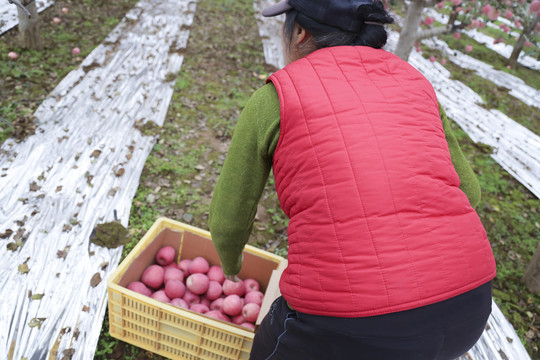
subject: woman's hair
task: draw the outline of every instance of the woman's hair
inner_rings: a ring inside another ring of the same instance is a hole
[[[381,1],[377,0],[369,4],[362,5],[358,8],[357,17],[360,21],[360,26],[357,31],[353,32],[343,30],[339,28],[323,24],[310,18],[294,9],[287,12],[284,27],[284,38],[287,39],[288,45],[290,47],[293,35],[295,22],[311,34],[315,46],[314,50],[328,47],[339,46],[355,46],[353,45],[368,46],[374,48],[382,48],[386,43],[388,36],[383,24],[392,24],[394,20],[385,9]],[[380,24],[364,23],[366,22],[374,22]]]

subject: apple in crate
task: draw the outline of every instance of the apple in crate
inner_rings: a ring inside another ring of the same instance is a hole
[[[170,301],[170,304],[175,306],[187,309],[189,309],[189,307],[187,303],[181,298],[175,298]]]
[[[181,298],[185,295],[186,289],[186,288],[185,284],[181,281],[174,279],[172,279],[166,282],[164,290],[167,296],[172,299],[177,298]]]
[[[257,319],[260,311],[260,306],[257,304],[253,303],[249,303],[243,306],[241,313],[246,321],[254,323]]]
[[[209,284],[210,282],[208,278],[205,274],[199,273],[193,273],[186,279],[186,286],[188,290],[197,295],[201,295],[207,292],[209,288]]]
[[[264,296],[264,295],[262,292],[258,291],[250,291],[244,296],[245,302],[246,304],[251,303],[255,303],[260,306],[262,303]]]
[[[207,290],[205,296],[208,300],[212,301],[218,298],[222,295],[222,287],[220,283],[216,281],[209,281],[209,285]]]
[[[167,281],[174,279],[183,282],[184,280],[184,275],[183,271],[179,269],[175,266],[176,267],[166,268],[164,274],[164,282],[166,285]]]
[[[166,294],[164,290],[158,290],[151,295],[151,299],[152,298],[159,301],[169,303],[170,301],[170,299]]]
[[[226,315],[233,316],[239,315],[242,311],[242,308],[243,304],[242,300],[238,295],[234,294],[228,296],[224,299],[223,304],[222,310]]]
[[[225,277],[221,266],[215,265],[214,265],[209,268],[207,275],[211,281],[216,281],[221,284],[223,284]]]
[[[134,281],[130,283],[129,283],[127,287],[129,289],[136,292],[146,296],[151,296],[152,292],[145,284],[139,281]]]
[[[242,280],[236,282],[228,279],[226,279],[223,284],[223,292],[226,296],[234,294],[240,296],[238,297],[243,296],[245,291],[244,284]]]
[[[176,253],[175,249],[171,246],[165,246],[161,248],[160,248],[157,253],[155,257],[156,262],[161,266],[165,266],[172,263],[173,262],[176,255]]]
[[[183,271],[185,277],[189,276],[189,274],[190,274],[188,269],[190,264],[192,260],[190,259],[182,259],[178,264],[178,268]]]
[[[246,279],[244,281],[245,294],[251,291],[258,291],[260,288],[260,286],[257,280],[250,278]]]
[[[191,274],[199,273],[206,274],[209,270],[210,266],[208,262],[205,258],[198,256],[200,257],[196,257],[189,263],[188,268],[188,272]]]
[[[155,289],[159,289],[163,285],[164,279],[164,268],[159,265],[154,264],[147,267],[143,273],[141,277],[141,281],[146,285],[151,288]]]

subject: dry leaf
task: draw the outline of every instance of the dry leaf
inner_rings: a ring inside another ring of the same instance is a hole
[[[34,192],[40,190],[41,188],[36,182],[32,182],[29,187],[30,189],[30,191]]]
[[[100,274],[101,273],[95,273],[91,279],[90,284],[92,287],[96,287],[101,281],[102,280]]]
[[[18,271],[23,274],[25,274],[29,272],[29,268],[27,264],[26,263],[18,265]]]
[[[125,172],[125,169],[123,168],[121,168],[119,169],[115,172],[115,174],[118,178],[119,177],[123,176]]]
[[[47,318],[39,318],[33,317],[28,324],[28,326],[32,328],[34,327],[38,327],[38,329],[40,329],[42,324],[46,319]]]
[[[63,350],[62,354],[63,354],[62,360],[71,360],[75,352],[75,349],[69,348],[70,349]]]
[[[83,312],[89,312],[90,308],[88,306],[84,305],[82,309]]]
[[[8,238],[13,234],[13,230],[11,229],[6,229],[4,233],[0,233],[0,238]]]
[[[31,297],[32,300],[41,300],[44,296],[44,294],[33,294]]]
[[[95,150],[94,150],[90,156],[92,158],[98,158],[102,152],[102,151],[97,149]]]

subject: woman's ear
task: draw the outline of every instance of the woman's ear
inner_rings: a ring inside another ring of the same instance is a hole
[[[297,24],[296,24],[294,32],[295,36],[294,37],[294,44],[298,46],[299,46],[303,44],[307,41],[309,37],[309,33],[302,27]]]

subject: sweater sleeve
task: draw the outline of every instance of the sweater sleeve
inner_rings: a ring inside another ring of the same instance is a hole
[[[478,181],[470,165],[463,154],[455,137],[451,130],[450,123],[442,106],[439,103],[440,110],[440,114],[446,139],[449,147],[452,162],[457,173],[460,179],[460,188],[467,196],[472,206],[475,207],[480,203],[481,193],[481,189]]]
[[[273,84],[267,84],[255,92],[246,105],[239,118],[217,183],[214,190],[210,207],[209,226],[213,241],[220,258],[224,273],[228,275],[237,275],[242,267],[242,251],[249,239],[257,210],[257,206],[267,181],[272,165],[273,154],[279,138],[279,124],[280,114],[279,99]]]

